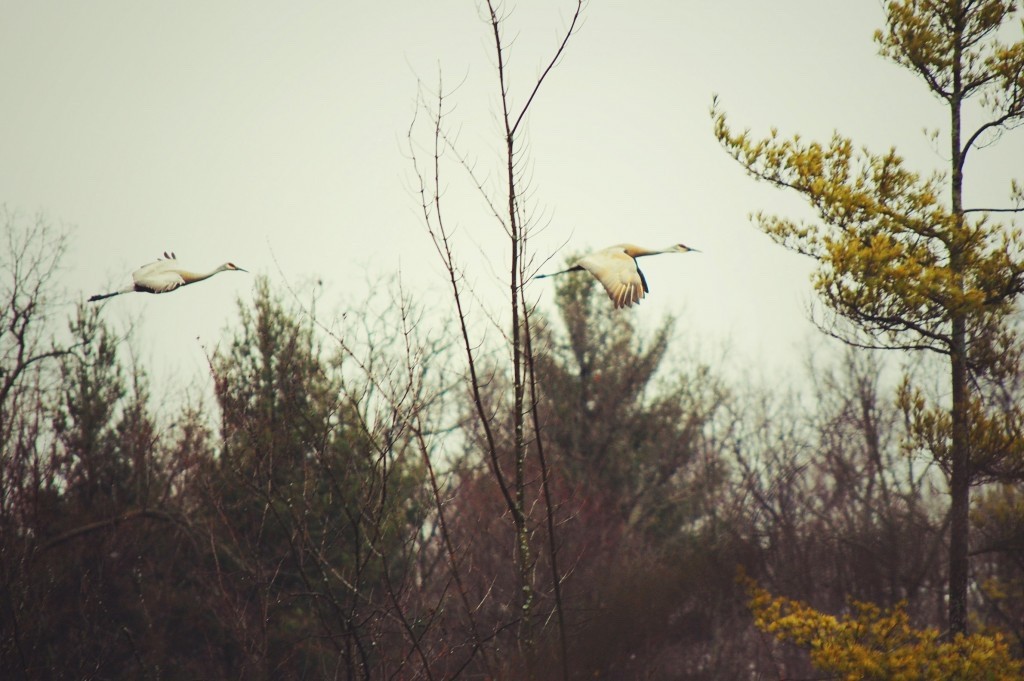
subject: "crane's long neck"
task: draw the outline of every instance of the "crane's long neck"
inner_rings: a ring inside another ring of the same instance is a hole
[[[222,265],[209,272],[203,273],[199,273],[182,270],[178,272],[186,284],[189,284],[205,280],[220,272],[225,271],[226,268]]]
[[[676,249],[672,246],[661,249],[651,249],[640,247],[632,247],[626,250],[627,254],[634,258],[655,255],[670,252]]]
[[[694,252],[697,250],[678,244],[673,244],[664,248],[658,249],[635,248],[633,252],[629,252],[634,258],[652,255],[671,253],[677,253]]]

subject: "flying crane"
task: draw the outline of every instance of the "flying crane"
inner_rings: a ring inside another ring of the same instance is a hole
[[[133,284],[122,289],[109,293],[93,295],[88,300],[92,302],[131,292],[158,293],[167,293],[185,285],[205,280],[223,271],[248,271],[228,261],[208,273],[197,273],[182,268],[178,263],[176,256],[173,252],[164,252],[164,257],[139,268],[132,273]]]
[[[682,244],[674,244],[663,249],[652,250],[629,244],[620,244],[596,251],[581,258],[570,268],[557,272],[539,275],[535,278],[551,277],[570,272],[585,270],[597,279],[604,287],[615,308],[629,307],[641,300],[650,289],[636,259],[640,257],[668,253],[701,252]]]

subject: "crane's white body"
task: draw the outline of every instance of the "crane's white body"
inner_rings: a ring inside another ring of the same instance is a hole
[[[645,277],[639,267],[636,259],[640,257],[665,253],[683,253],[697,250],[681,244],[675,244],[663,249],[652,250],[629,244],[617,244],[591,253],[581,258],[571,267],[562,271],[538,276],[538,278],[547,277],[574,271],[585,270],[597,279],[604,287],[615,308],[629,307],[639,302],[649,290]]]
[[[161,259],[141,267],[132,273],[134,291],[141,289],[148,292],[157,293],[169,292],[185,284],[185,279],[177,268],[178,263],[176,259]]]
[[[165,252],[163,258],[140,267],[132,273],[132,284],[124,288],[111,293],[99,294],[90,297],[88,301],[95,301],[131,292],[160,293],[166,293],[188,284],[204,280],[222,271],[247,271],[228,262],[207,273],[196,273],[181,267],[174,253]]]

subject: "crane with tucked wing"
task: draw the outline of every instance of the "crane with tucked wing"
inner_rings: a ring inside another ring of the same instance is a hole
[[[179,265],[176,255],[172,252],[164,252],[164,257],[139,268],[132,273],[133,284],[110,293],[92,295],[87,301],[92,302],[131,292],[158,293],[167,293],[189,284],[205,280],[223,271],[248,271],[228,261],[211,271],[204,273],[198,273],[185,269]]]

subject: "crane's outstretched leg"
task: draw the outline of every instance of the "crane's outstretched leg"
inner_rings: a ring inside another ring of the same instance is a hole
[[[561,271],[545,274],[541,274],[535,275],[535,279],[550,277],[555,276],[569,272],[580,271],[584,269],[581,265],[577,265]]]
[[[126,293],[126,291],[115,291],[115,292],[103,294],[98,294],[91,296],[88,300],[88,302],[94,302]]]

